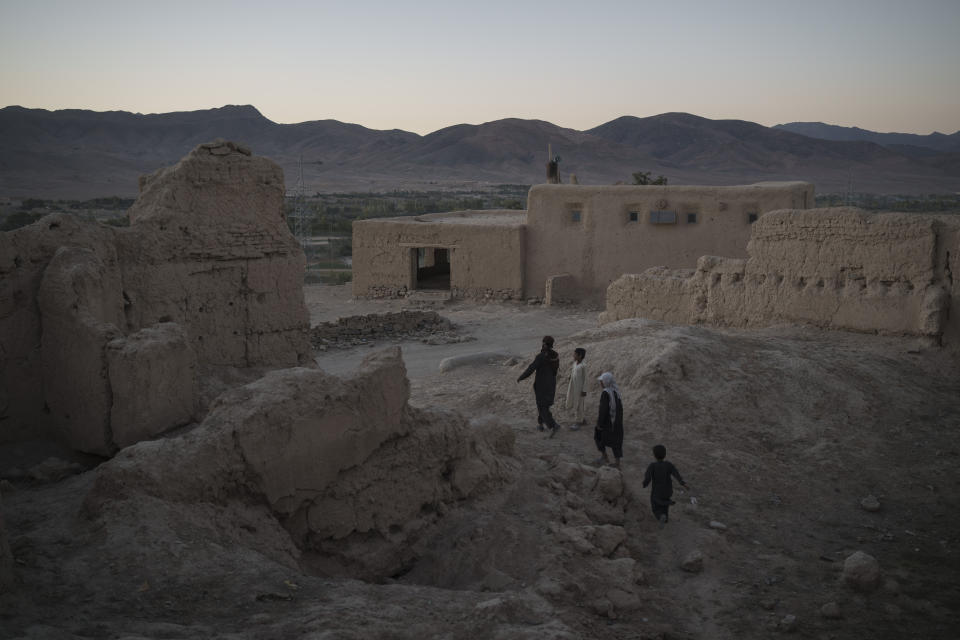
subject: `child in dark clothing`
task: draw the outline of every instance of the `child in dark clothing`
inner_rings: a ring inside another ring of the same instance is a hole
[[[682,487],[688,488],[675,466],[670,462],[665,460],[666,448],[662,445],[656,445],[652,450],[657,461],[650,464],[646,471],[642,487],[647,487],[652,481],[651,496],[651,505],[653,513],[659,521],[662,529],[668,519],[669,506],[676,503],[671,499],[673,490],[671,476],[675,476]]]

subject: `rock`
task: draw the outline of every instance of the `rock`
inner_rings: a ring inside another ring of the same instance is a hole
[[[796,616],[791,614],[788,614],[782,618],[779,622],[779,629],[786,632],[790,632],[795,631],[798,625],[798,620]]]
[[[604,597],[605,598],[600,598],[590,601],[587,606],[591,611],[597,615],[607,617],[614,620],[616,617],[615,609],[610,600]]]
[[[626,539],[627,535],[626,531],[622,526],[608,525],[591,526],[593,532],[592,539],[594,544],[603,556],[608,556],[614,552],[618,546],[622,544]]]
[[[566,487],[575,487],[585,475],[592,475],[593,469],[580,464],[572,462],[562,461],[551,471],[551,476],[557,479]],[[578,503],[577,507],[582,506]]]
[[[700,573],[703,569],[704,557],[700,551],[695,549],[687,554],[680,565],[682,570],[693,573]]]
[[[883,587],[885,591],[891,594],[897,595],[901,592],[901,588],[899,583],[895,579],[891,578],[887,578],[884,582]]]
[[[635,594],[618,588],[614,588],[607,591],[606,598],[617,611],[633,611],[639,609],[642,605],[640,598]]]
[[[719,521],[709,521],[709,528],[723,531],[727,530],[727,526]]]
[[[879,511],[881,505],[879,501],[874,495],[869,495],[865,497],[860,501],[861,507],[866,511],[870,512],[874,512]]]
[[[839,606],[836,602],[829,602],[820,607],[820,612],[821,616],[827,619],[841,619],[841,612]]]
[[[56,482],[66,477],[83,472],[83,466],[77,463],[63,460],[56,457],[50,457],[31,468],[28,472],[28,477],[39,482]]]
[[[759,601],[759,606],[763,609],[769,611],[774,610],[779,602],[779,600],[772,598],[766,598]]]
[[[597,480],[596,489],[604,499],[611,502],[623,495],[623,476],[619,469],[604,466],[597,469]]]
[[[857,551],[845,559],[843,568],[842,579],[849,586],[857,590],[867,592],[875,590],[879,584],[880,576],[880,566],[877,560],[871,556],[861,551]]]

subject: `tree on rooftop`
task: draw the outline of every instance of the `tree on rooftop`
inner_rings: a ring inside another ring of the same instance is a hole
[[[668,180],[665,176],[661,175],[654,179],[651,178],[651,172],[646,172],[640,171],[632,174],[635,185],[667,185]]]

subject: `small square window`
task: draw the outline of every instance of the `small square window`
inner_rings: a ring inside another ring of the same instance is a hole
[[[697,221],[697,214],[695,213],[687,213],[686,220],[687,224],[695,224]]]
[[[630,211],[629,214],[629,221],[632,222],[638,222],[639,218],[639,212],[635,211]]]
[[[752,224],[757,221],[758,217],[758,213],[748,213],[748,224]]]
[[[581,222],[581,210],[572,210],[570,213],[570,218],[572,223],[577,223]]]

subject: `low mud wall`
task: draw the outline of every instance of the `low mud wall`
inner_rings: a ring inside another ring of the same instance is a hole
[[[960,217],[888,213],[869,213],[852,207],[810,210],[786,210],[767,214],[754,224],[746,259],[702,256],[695,269],[675,270],[659,267],[620,277],[607,289],[607,305],[601,323],[639,316],[679,324],[702,324],[739,327],[764,326],[782,323],[803,323],[825,328],[932,337],[946,346],[957,347],[960,342],[960,275]]]

